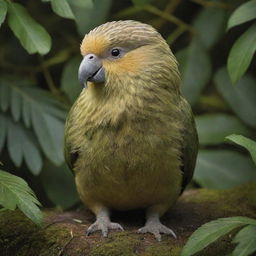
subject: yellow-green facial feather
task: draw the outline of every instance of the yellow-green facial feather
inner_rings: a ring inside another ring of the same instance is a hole
[[[152,83],[156,83],[156,86],[173,86],[173,89],[179,91],[179,74],[176,60],[166,42],[162,37],[152,26],[138,22],[129,20],[125,21],[110,22],[97,27],[84,37],[81,46],[81,52],[83,56],[92,53],[102,58],[103,66],[105,68],[107,81],[106,82],[106,87],[111,87],[112,84],[117,84],[121,86],[123,83],[127,83],[127,79],[135,80],[138,84],[143,76],[143,82],[148,82],[150,87]],[[121,47],[127,51],[122,57],[113,60],[106,57],[111,49],[112,49],[117,47]],[[134,90],[131,85],[130,87],[122,88],[122,90]],[[158,83],[159,79],[161,79],[162,83]]]

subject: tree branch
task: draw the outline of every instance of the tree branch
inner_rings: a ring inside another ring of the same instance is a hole
[[[163,18],[170,22],[175,24],[180,27],[182,27],[186,30],[191,31],[189,32],[194,33],[194,31],[193,27],[184,22],[175,16],[172,15],[164,12],[155,7],[151,5],[146,5],[142,8],[147,11],[158,16]]]

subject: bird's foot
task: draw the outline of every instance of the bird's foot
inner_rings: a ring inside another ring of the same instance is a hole
[[[111,229],[119,229],[123,231],[124,230],[122,226],[120,224],[112,222],[107,218],[101,218],[99,219],[98,219],[91,225],[90,226],[87,230],[86,235],[90,235],[90,234],[95,232],[97,231],[101,231],[103,237],[107,237],[108,235],[108,231]]]
[[[173,230],[169,228],[164,225],[157,219],[153,220],[152,220],[146,223],[146,225],[138,230],[137,232],[140,233],[150,233],[154,235],[157,241],[161,241],[161,233],[169,235],[171,235],[175,238],[177,238],[176,235]]]

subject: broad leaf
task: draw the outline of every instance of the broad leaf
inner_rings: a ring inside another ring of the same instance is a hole
[[[5,116],[6,115],[1,115],[0,113],[0,154],[5,142],[7,133],[7,120]]]
[[[225,100],[230,106],[233,111],[237,114],[239,118],[247,124],[253,127],[256,127],[256,111],[252,111],[256,108],[256,80],[249,76],[245,76],[239,81],[235,87],[232,85],[227,72],[225,68],[221,68],[215,75],[214,80],[217,86],[218,90]]]
[[[0,28],[1,26],[1,25],[4,21],[6,16],[7,10],[7,6],[6,2],[2,1],[0,1]]]
[[[77,1],[72,1],[72,4],[80,8],[89,8],[89,9],[93,8],[94,4],[94,1],[96,0],[75,0]],[[72,0],[68,1],[71,2],[71,1]]]
[[[6,112],[9,107],[10,103],[11,91],[7,86],[2,86],[1,85],[4,85],[5,82],[2,80],[0,80],[0,105],[0,109],[4,112]]]
[[[7,131],[8,137],[7,141],[8,149],[11,158],[17,167],[20,167],[23,158],[31,171],[34,175],[38,175],[42,168],[42,159],[38,144],[34,135],[29,129],[24,127],[21,123],[14,122],[9,118],[7,118],[8,122],[7,123]]]
[[[60,16],[65,18],[74,19],[74,15],[70,7],[70,5],[68,1],[66,0],[50,0],[52,9],[56,14]]]
[[[88,7],[92,8],[94,3],[93,4],[94,0],[79,0],[73,1],[72,0],[69,1],[70,0],[66,1],[70,4],[71,4],[71,1],[73,2],[72,3],[73,4],[79,7]],[[43,2],[50,2],[54,0],[52,0],[40,0]]]
[[[193,105],[197,100],[201,92],[206,85],[209,81],[211,74],[211,65],[210,58],[208,53],[201,43],[197,40],[194,40],[188,48],[184,49],[177,54],[177,58],[180,65],[180,69],[182,77],[182,84],[181,88],[182,92],[189,102]]]
[[[224,142],[225,137],[233,133],[236,133],[246,135],[250,135],[250,132],[246,126],[238,119],[234,116],[229,115],[225,114],[203,114],[205,115],[196,116],[195,120],[199,137],[199,140],[200,144],[205,145],[212,145],[219,144]]]
[[[26,182],[21,178],[4,171],[0,170],[0,205],[9,210],[13,210],[17,207],[29,218],[34,222],[39,225],[42,223],[42,214],[39,208],[40,204],[35,195]]]
[[[69,3],[74,14],[76,23],[77,25],[78,32],[83,36],[87,33],[92,29],[101,24],[105,22],[108,14],[111,7],[112,0],[95,0],[93,1],[93,5],[85,5],[78,4],[82,2],[80,0],[77,2],[73,0],[68,0]]]
[[[249,21],[256,18],[256,0],[252,0],[245,3],[236,9],[232,14],[229,19],[227,28],[229,29],[233,27]]]
[[[57,165],[63,164],[64,159],[62,150],[63,148],[64,124],[66,113],[61,104],[53,98],[51,94],[41,89],[33,87],[29,82],[16,77],[13,81],[10,77],[3,77],[0,80],[0,91],[9,92],[4,95],[6,103],[4,106],[0,106],[4,112],[10,107],[14,120],[19,121],[22,119],[28,128],[32,127],[34,130],[40,145],[44,153],[51,161]],[[20,166],[21,156],[16,156],[15,163]],[[29,166],[34,165],[31,160]],[[27,152],[25,157],[28,158]]]
[[[202,186],[212,189],[224,189],[231,188],[235,186],[249,182],[256,181],[256,168],[250,158],[239,153],[234,151],[224,150],[200,150],[198,154],[194,177],[195,181]]]
[[[225,31],[226,22],[227,18],[227,14],[225,10],[224,9],[209,7],[207,8],[203,8],[196,18],[193,25],[196,31],[196,35],[207,49],[208,49],[214,46],[218,41]],[[208,21],[210,20],[211,22]]]
[[[41,180],[45,191],[50,200],[57,206],[61,207],[65,209],[70,207],[79,202],[79,198],[75,186],[74,177],[71,172],[67,167],[66,164],[64,164],[58,167],[52,165],[48,163],[45,165],[41,175]]]
[[[14,120],[16,121],[20,120],[21,114],[21,110],[22,98],[20,94],[20,93],[15,90],[12,90],[11,95],[11,109],[12,115]]]
[[[251,155],[252,158],[255,164],[256,164],[256,142],[252,140],[241,135],[240,135],[233,134],[225,138],[227,139],[227,140],[235,143],[247,149]]]
[[[23,158],[31,171],[34,175],[38,175],[42,168],[42,159],[38,144],[33,133],[21,123],[14,122],[9,116],[4,115],[0,113],[0,119],[1,123],[0,127],[4,126],[5,130],[2,139],[5,140],[5,135],[7,135],[7,148],[10,156],[12,160],[17,167],[21,167]],[[1,141],[1,136],[0,139]]]
[[[7,139],[8,151],[10,156],[12,160],[17,167],[20,167],[22,163],[23,151],[23,138],[26,137],[23,129],[20,129],[19,125],[17,124],[16,126],[15,124],[9,117],[7,120],[7,129],[8,141]]]
[[[40,144],[45,154],[50,160],[57,165],[58,165],[62,164],[64,160],[63,157],[63,153],[62,151],[63,147],[64,129],[64,125],[63,121],[59,120],[52,116],[46,113],[41,112],[39,109],[32,109],[32,114],[31,112],[32,119],[32,123],[36,134]]]
[[[146,4],[150,4],[148,3],[152,2],[152,0],[132,0],[133,4],[138,6],[142,6]]]
[[[8,21],[9,25],[13,32],[20,41],[22,45],[30,54],[37,53],[44,54],[48,53],[51,47],[51,39],[47,31],[30,16],[27,11],[22,5],[8,1]]]
[[[228,233],[234,229],[242,226],[250,224],[252,225],[256,225],[256,220],[250,218],[244,217],[231,217],[227,218],[221,218],[207,223],[198,228],[190,237],[188,241],[184,247],[181,253],[181,256],[191,256],[196,253],[200,251],[219,238]]]
[[[256,252],[256,225],[248,225],[238,232],[232,242],[238,244],[234,250],[232,254],[232,256],[247,256],[252,255],[253,252]]]
[[[65,66],[62,74],[61,83],[61,89],[64,91],[71,102],[74,102],[75,100],[78,96],[82,89],[82,87],[78,79],[78,69],[81,62],[81,57],[73,57]]]
[[[256,49],[256,23],[250,27],[246,32],[242,34],[234,44],[232,47],[228,57],[228,61],[227,65],[229,73],[230,76],[233,84],[237,82],[244,74],[248,68],[255,53]]]

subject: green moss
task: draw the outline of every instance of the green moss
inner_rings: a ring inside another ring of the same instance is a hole
[[[166,243],[162,243],[164,242],[160,243],[154,244],[151,246],[147,247],[143,253],[142,252],[141,256],[176,256],[176,255],[172,253],[171,245]]]
[[[256,206],[256,183],[250,184],[240,186],[232,189],[226,190],[217,190],[199,189],[196,193],[183,199],[186,202],[191,202],[189,203],[204,205],[207,213],[211,213],[212,217],[216,218],[236,215],[240,215],[252,217],[256,217],[256,214],[254,210]]]
[[[173,246],[171,249],[171,256],[180,256],[180,255],[182,248],[179,244],[179,246],[175,245],[177,246]]]
[[[202,189],[198,189],[196,194],[193,195],[193,197],[186,197],[187,201],[198,202],[204,202],[215,201],[221,198],[224,198],[230,202],[236,202],[242,198],[246,203],[254,204],[256,207],[256,196],[255,198],[256,192],[256,185],[255,183],[251,183],[249,184],[243,185],[236,187],[232,189],[224,190],[214,190]],[[247,198],[243,198],[246,194]]]
[[[48,224],[41,228],[34,224],[19,211],[8,211],[0,213],[0,250],[3,255],[28,256],[56,256],[60,255],[67,256],[82,256],[86,255],[97,256],[179,256],[182,248],[191,234],[201,225],[213,219],[225,217],[241,215],[256,218],[256,184],[245,185],[231,190],[214,190],[200,189],[186,192],[178,201],[176,205],[165,219],[165,223],[176,231],[178,236],[176,240],[167,236],[163,236],[163,241],[159,243],[153,239],[150,235],[142,235],[134,234],[139,227],[136,214],[127,222],[126,227],[129,231],[123,232],[110,232],[109,238],[105,239],[98,234],[87,238],[84,234],[86,226],[90,221],[91,216],[84,212],[69,212],[65,213],[53,211],[44,212]],[[221,256],[226,255],[233,250],[234,244],[231,243],[233,232],[197,254],[197,256],[213,256],[217,255]],[[78,218],[85,221],[81,224],[73,222],[71,218]],[[71,236],[71,229],[75,237]]]
[[[46,256],[50,255],[47,253],[51,252],[53,256],[54,255],[58,255],[58,254],[65,245],[70,239],[70,231],[62,225],[60,224],[55,224],[53,225],[48,227],[37,234],[38,238],[39,239],[33,239],[33,242],[34,248],[41,248],[45,252],[40,254],[40,256]],[[41,241],[38,243],[37,245],[37,241]]]
[[[69,230],[64,227],[60,224],[55,224],[48,227],[42,228],[37,226],[28,219],[24,217],[23,213],[19,211],[12,212],[6,211],[0,215],[0,248],[4,248],[4,249],[9,255],[24,256],[22,255],[31,256],[37,255],[39,250],[43,252],[40,256],[58,255],[59,252],[64,244],[70,239],[70,235]]]
[[[111,237],[106,240],[106,242],[100,243],[97,244],[91,251],[90,256],[135,256],[136,254],[136,246],[138,245],[138,241],[139,241],[135,235],[132,235],[127,232],[116,232],[111,234]]]

